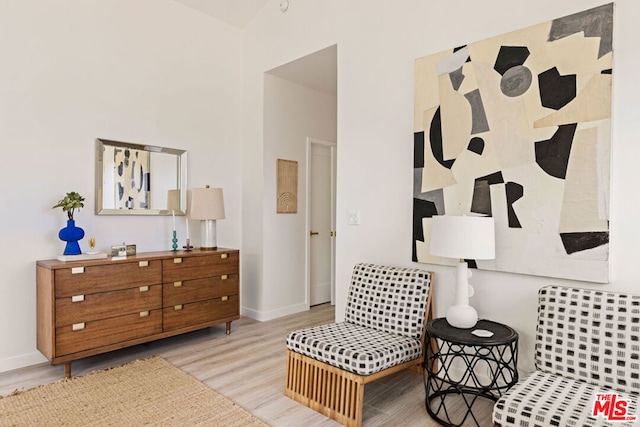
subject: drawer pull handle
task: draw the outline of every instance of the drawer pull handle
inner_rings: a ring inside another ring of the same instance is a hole
[[[80,302],[84,301],[85,298],[84,295],[76,295],[71,297],[72,302]]]
[[[229,297],[228,296],[224,296],[220,298],[222,299],[220,300],[224,301],[227,301]]]
[[[149,265],[149,261],[139,261],[139,267],[148,267]]]
[[[181,303],[180,305],[176,305],[174,306],[174,310],[179,311],[177,310],[182,310],[183,306]]]
[[[149,290],[149,286],[147,285],[148,286],[143,286],[139,287],[139,291],[142,292],[148,292]]]
[[[174,264],[178,264],[182,263],[182,258],[174,258],[173,260]]]
[[[81,323],[77,323],[72,325],[72,331],[76,331],[85,329],[85,323],[83,322]]]
[[[146,317],[148,317],[150,313],[149,311],[142,311],[144,312],[140,312],[139,315],[141,318]]]
[[[179,282],[174,282],[173,285],[175,287],[181,287],[182,285],[182,281],[177,281]]]
[[[71,269],[71,274],[81,274],[85,272],[85,268],[83,267],[75,267]]]
[[[225,254],[221,254],[221,259],[226,259],[228,258],[228,254],[224,253]]]
[[[222,275],[221,278],[221,280],[228,280],[228,275]]]

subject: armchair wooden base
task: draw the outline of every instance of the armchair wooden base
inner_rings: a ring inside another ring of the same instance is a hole
[[[362,423],[362,417],[364,397],[364,385],[375,380],[410,367],[419,367],[422,358],[415,359],[410,361],[367,376],[363,376],[334,367],[301,354],[286,349],[286,359],[287,357],[285,395],[294,400],[348,427],[360,427]]]

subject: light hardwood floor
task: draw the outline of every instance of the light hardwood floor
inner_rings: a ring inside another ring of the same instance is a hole
[[[95,370],[119,365],[129,361],[154,355],[160,356],[248,410],[272,426],[337,426],[338,424],[314,411],[284,396],[285,354],[285,336],[291,330],[333,322],[335,309],[329,304],[314,307],[309,311],[266,322],[260,322],[244,317],[232,324],[232,335],[226,335],[224,325],[214,327],[73,362],[72,375],[81,375]],[[363,416],[363,426],[438,426],[425,411],[423,378],[421,373],[408,370],[378,380],[365,387],[365,410]],[[60,379],[63,375],[63,365],[52,366],[45,363],[0,374],[0,397],[9,394],[15,390],[23,390]],[[490,426],[492,404],[486,403],[476,415],[483,425]]]

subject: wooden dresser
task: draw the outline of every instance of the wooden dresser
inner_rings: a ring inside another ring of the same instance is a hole
[[[37,349],[54,364],[65,363],[65,377],[71,376],[71,362],[78,359],[219,324],[226,323],[226,333],[230,334],[231,322],[239,318],[239,250],[219,248],[213,251],[167,252],[142,253],[122,260],[103,259],[89,261],[67,262],[48,260],[37,262]]]

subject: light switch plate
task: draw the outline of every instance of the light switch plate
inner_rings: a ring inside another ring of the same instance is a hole
[[[360,211],[358,210],[352,210],[348,211],[348,225],[360,225]]]

